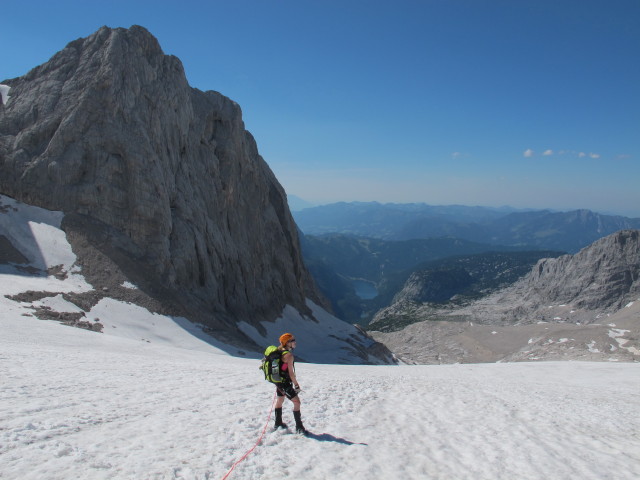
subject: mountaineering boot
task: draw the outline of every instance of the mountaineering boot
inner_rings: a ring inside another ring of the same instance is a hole
[[[299,411],[295,411],[293,412],[296,424],[296,433],[302,434],[306,434],[307,432],[301,421],[301,412]]]
[[[274,409],[275,413],[275,423],[274,427],[275,429],[280,428],[287,428],[286,424],[282,422],[282,408],[276,408]]]

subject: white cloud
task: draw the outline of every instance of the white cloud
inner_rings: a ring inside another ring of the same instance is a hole
[[[576,156],[579,158],[601,159],[601,154],[592,152],[588,153],[584,151],[579,151],[563,149],[557,150],[547,149],[542,151],[541,155],[547,157],[547,156],[560,155],[558,156],[567,155]],[[530,158],[535,156],[535,151],[532,149],[526,149],[523,153],[524,158]]]

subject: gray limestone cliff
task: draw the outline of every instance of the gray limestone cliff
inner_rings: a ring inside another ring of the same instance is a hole
[[[377,313],[371,327],[385,319],[402,318],[411,318],[413,322],[424,320],[465,320],[481,324],[524,324],[542,321],[571,321],[592,324],[600,314],[611,314],[640,297],[640,230],[622,230],[599,240],[575,254],[540,260],[529,273],[513,284],[485,297],[462,306],[438,306],[411,293],[429,286],[415,276],[411,277],[403,290],[396,296],[397,302]]]
[[[215,91],[202,92],[189,86],[180,59],[164,54],[157,40],[144,27],[134,26],[129,29],[103,27],[89,37],[73,41],[44,64],[18,78],[1,81],[10,87],[11,98],[0,112],[0,192],[26,203],[66,213],[64,227],[76,248],[110,259],[110,266],[102,268],[85,259],[85,274],[108,285],[114,268],[137,282],[149,295],[164,305],[218,330],[237,334],[235,323],[241,320],[260,328],[258,321],[275,319],[287,304],[308,315],[307,298],[324,304],[302,262],[297,231],[287,205],[285,192],[259,153],[255,141],[244,125],[239,105]]]
[[[593,310],[616,311],[629,302],[637,299],[640,295],[640,230],[623,230],[600,239],[576,254],[541,260],[522,281],[519,290],[523,292],[523,301],[541,302],[553,304],[558,302],[570,304],[575,308]]]
[[[640,230],[622,230],[599,240],[575,254],[540,260],[529,273],[513,284],[492,294],[462,306],[419,303],[421,299],[410,295],[422,284],[414,285],[417,277],[408,282],[406,295],[399,296],[399,302],[378,312],[370,328],[398,325],[372,334],[374,338],[388,346],[401,360],[411,363],[434,363],[559,360],[639,361],[640,354]]]

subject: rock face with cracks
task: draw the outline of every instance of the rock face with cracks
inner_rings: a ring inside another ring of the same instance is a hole
[[[460,306],[454,305],[436,305],[412,293],[430,285],[416,276],[410,278],[402,292],[396,296],[396,303],[378,312],[371,326],[387,318],[410,316],[417,320],[444,320],[469,321],[480,324],[505,325],[535,323],[541,321],[573,321],[583,323],[593,323],[600,314],[611,314],[640,297],[640,230],[622,230],[597,241],[575,254],[539,260],[529,273],[513,284],[485,297]],[[562,312],[567,309],[571,310],[571,317]]]
[[[391,348],[400,359],[409,363],[436,363],[551,360],[572,360],[639,361],[640,351],[640,230],[622,230],[599,240],[575,254],[540,260],[529,273],[513,284],[493,294],[462,306],[441,305],[412,303],[413,297],[406,295],[393,305],[379,312],[376,321],[412,317],[413,323],[396,331],[371,332],[374,338]],[[407,292],[415,291],[415,286],[410,284]],[[376,329],[375,320],[370,327]]]
[[[526,292],[524,300],[544,299],[549,302],[560,302],[569,303],[578,308],[593,310],[617,310],[640,296],[640,230],[622,230],[597,241],[574,255],[567,255],[557,258],[541,260],[538,264],[522,282],[522,290]]]
[[[102,28],[92,35],[72,42],[48,61],[22,77],[2,81],[11,88],[11,98],[0,112],[0,191],[23,202],[66,213],[64,227],[71,241],[107,256],[150,295],[166,300],[174,309],[223,332],[236,333],[235,321],[242,320],[259,327],[259,321],[275,319],[287,304],[307,314],[306,298],[324,304],[302,262],[296,227],[288,209],[285,192],[257,150],[253,137],[245,130],[239,105],[215,91],[202,92],[189,86],[180,60],[164,54],[155,38],[141,26],[128,29]]]

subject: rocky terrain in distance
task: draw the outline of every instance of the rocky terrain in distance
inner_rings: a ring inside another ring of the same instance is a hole
[[[610,235],[585,248],[576,254],[540,260],[531,272],[514,284],[486,297],[461,306],[426,303],[419,304],[403,300],[379,312],[369,328],[374,338],[385,343],[402,359],[409,362],[436,363],[564,358],[570,359],[640,360],[638,301],[640,297],[640,230],[625,230]]]

